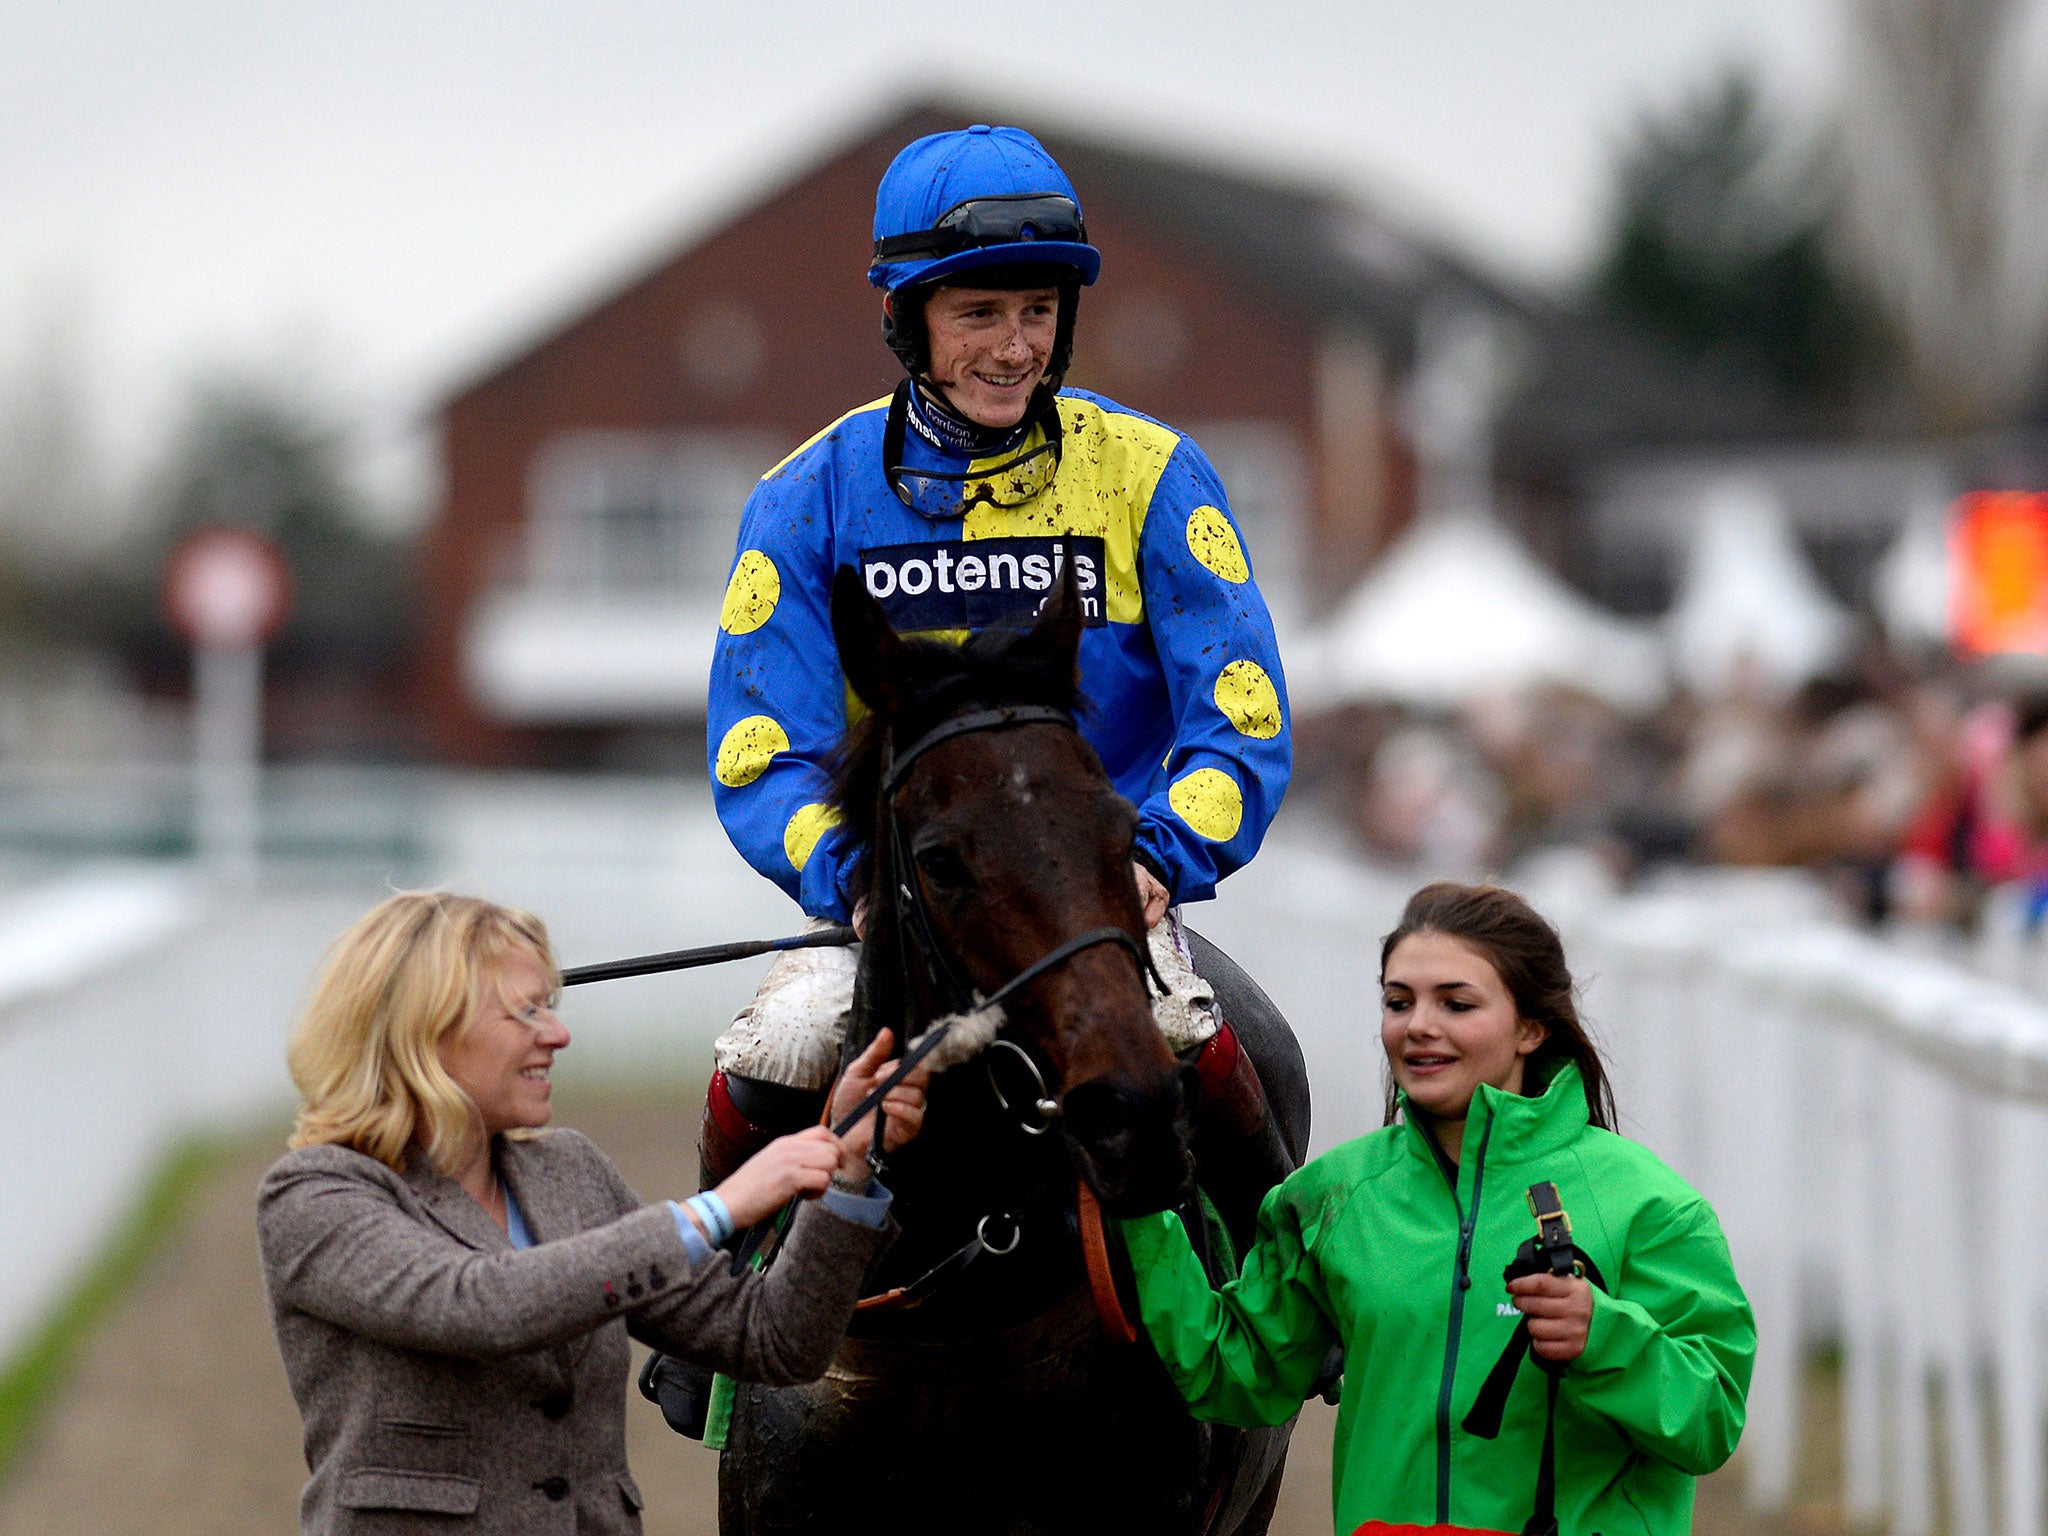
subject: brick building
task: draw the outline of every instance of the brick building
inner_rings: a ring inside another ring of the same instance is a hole
[[[441,411],[446,501],[422,541],[423,619],[415,675],[431,750],[452,761],[566,763],[671,757],[701,718],[708,660],[741,506],[755,478],[847,409],[888,392],[899,368],[880,340],[879,296],[866,284],[874,189],[890,158],[912,138],[974,120],[952,108],[922,105],[897,113],[462,388]],[[1084,293],[1071,383],[1100,391],[1192,434],[1217,464],[1282,627],[1312,617],[1349,586],[1413,513],[1415,471],[1399,408],[1419,318],[1433,302],[1482,307],[1507,319],[1517,342],[1517,384],[1497,419],[1494,463],[1505,509],[1553,564],[1573,567],[1573,510],[1587,469],[1620,446],[1744,435],[1759,419],[1752,396],[1666,362],[1631,339],[1495,281],[1461,258],[1341,196],[1069,136],[1029,123],[1071,174],[1104,259],[1103,280]]]

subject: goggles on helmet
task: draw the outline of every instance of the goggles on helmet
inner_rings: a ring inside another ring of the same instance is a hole
[[[1086,229],[1076,202],[1063,194],[1012,194],[969,199],[944,212],[931,229],[881,238],[874,243],[875,263],[942,258],[966,250],[1039,241],[1086,243]]]

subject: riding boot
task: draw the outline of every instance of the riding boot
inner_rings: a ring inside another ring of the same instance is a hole
[[[1257,1211],[1266,1193],[1294,1171],[1295,1164],[1284,1143],[1255,1066],[1226,1020],[1193,1058],[1201,1099],[1194,1112],[1194,1150],[1198,1181],[1216,1207],[1241,1258],[1253,1238]]]
[[[700,1188],[713,1189],[772,1139],[820,1123],[826,1096],[825,1091],[794,1088],[722,1070],[714,1072],[707,1092],[700,1133]]]

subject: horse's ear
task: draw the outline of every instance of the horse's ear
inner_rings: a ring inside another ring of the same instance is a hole
[[[1023,650],[1052,674],[1071,686],[1078,685],[1078,650],[1083,628],[1082,607],[1077,585],[1075,563],[1070,559],[1064,562],[1058,584],[1046,601],[1023,643]]]
[[[900,692],[897,681],[904,647],[878,601],[868,592],[859,574],[851,567],[840,567],[834,577],[829,610],[841,667],[854,692],[872,712],[887,719],[896,713]]]

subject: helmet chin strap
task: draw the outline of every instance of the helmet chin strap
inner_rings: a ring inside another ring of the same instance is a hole
[[[938,438],[941,445],[959,451],[979,453],[1003,449],[1022,437],[1044,406],[1042,385],[1036,388],[1016,423],[1001,427],[991,426],[971,419],[955,405],[947,389],[927,373],[914,378],[917,410],[922,418],[917,427],[925,436]]]

